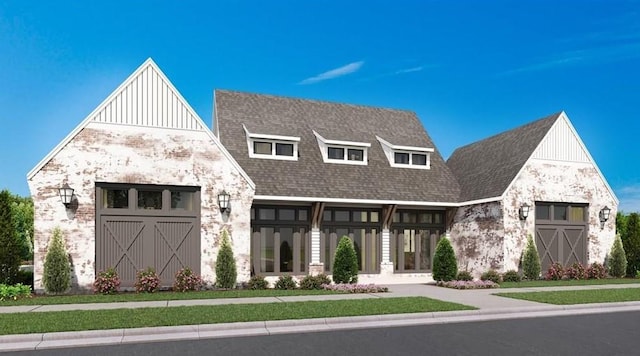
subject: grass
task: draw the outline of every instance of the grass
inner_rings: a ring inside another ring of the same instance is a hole
[[[37,312],[0,314],[0,334],[16,334],[127,328],[188,325],[238,322],[354,316],[462,310],[471,310],[476,309],[469,306],[422,297],[403,297],[398,298],[355,299],[328,301],[289,302],[258,304],[235,304],[225,305],[128,309],[50,312]]]
[[[640,288],[620,288],[618,289],[608,289],[576,290],[554,291],[503,293],[497,293],[498,296],[550,304],[561,305],[600,303],[617,302],[640,301]]]
[[[264,290],[239,290],[213,291],[171,292],[145,293],[121,293],[110,295],[91,294],[71,295],[45,296],[41,295],[23,299],[15,300],[0,301],[0,306],[35,305],[72,304],[101,303],[126,302],[151,301],[174,300],[201,299],[238,298],[291,296],[338,294],[343,292],[320,290],[276,290],[272,289]]]
[[[593,285],[622,284],[631,284],[636,283],[640,284],[640,279],[626,278],[608,278],[604,279],[571,280],[559,280],[555,281],[539,280],[532,281],[510,282],[504,282],[500,283],[500,288],[517,288],[540,287],[572,286]]]

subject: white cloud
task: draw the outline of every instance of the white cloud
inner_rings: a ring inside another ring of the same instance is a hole
[[[620,201],[619,205],[618,210],[627,213],[636,212],[640,212],[640,184],[626,186],[616,190],[616,193]]]
[[[353,73],[357,71],[361,68],[365,61],[358,61],[330,70],[309,78],[305,79],[298,83],[302,85],[309,84],[313,84],[322,81],[336,78],[347,75]]]
[[[422,66],[418,66],[416,67],[408,68],[395,71],[393,74],[401,74],[415,72],[421,71],[425,68]]]

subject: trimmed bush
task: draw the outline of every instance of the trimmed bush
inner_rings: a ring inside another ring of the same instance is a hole
[[[117,293],[120,284],[120,280],[116,270],[113,268],[109,268],[106,270],[100,272],[93,285],[94,293],[105,294],[113,294]]]
[[[579,280],[587,278],[587,272],[585,268],[582,264],[575,262],[575,263],[565,270],[565,274],[568,279]]]
[[[502,279],[505,282],[520,282],[522,278],[521,277],[519,273],[515,270],[509,270],[503,274]]]
[[[441,281],[437,282],[437,285],[443,287],[455,289],[478,289],[499,288],[499,284],[493,282],[489,280],[483,281],[484,280],[471,281],[467,281],[456,280],[452,281]]]
[[[229,289],[234,288],[236,285],[237,275],[236,262],[230,242],[227,230],[225,228],[222,232],[222,239],[219,251],[216,260],[216,287],[220,288]]]
[[[617,234],[614,241],[609,257],[607,261],[610,275],[617,278],[623,278],[627,273],[627,259],[623,245],[619,234]]]
[[[501,275],[497,271],[493,269],[489,269],[481,275],[480,279],[483,281],[490,281],[495,283],[498,284],[501,282]]]
[[[630,277],[634,277],[639,269],[640,271],[640,214],[635,212],[629,214],[626,219],[626,226],[624,231],[625,235],[621,235],[622,245],[626,255],[626,276]]]
[[[268,289],[268,283],[264,277],[260,275],[256,275],[251,277],[247,285],[248,289],[255,290],[263,290]]]
[[[275,284],[275,289],[282,290],[293,290],[297,288],[297,284],[293,277],[289,275],[283,275],[278,278],[278,279]]]
[[[527,236],[527,242],[523,256],[522,261],[523,273],[525,278],[529,280],[535,280],[539,279],[541,271],[541,267],[539,255],[532,236],[529,233]]]
[[[303,278],[300,282],[300,289],[309,290],[319,290],[323,289],[323,285],[331,284],[331,279],[324,274],[319,274],[315,276],[308,275]]]
[[[160,286],[160,281],[158,276],[154,268],[150,267],[143,271],[138,271],[136,275],[135,290],[139,293],[152,293],[158,291]]]
[[[16,282],[18,272],[20,263],[20,246],[14,223],[11,207],[11,194],[5,189],[0,192],[0,283],[10,285]]]
[[[47,293],[57,294],[66,292],[71,287],[71,271],[69,258],[65,248],[65,245],[61,230],[59,228],[55,228],[47,250],[44,265],[43,279],[42,280],[44,288]]]
[[[197,291],[201,289],[203,285],[203,281],[201,277],[193,272],[188,266],[184,268],[179,270],[176,274],[174,284],[172,290],[180,292],[193,291]]]
[[[549,268],[546,273],[544,279],[547,280],[559,280],[563,279],[564,275],[564,270],[563,266],[559,263],[558,262],[554,262]]]
[[[587,274],[587,278],[592,279],[602,279],[606,278],[607,274],[606,269],[603,264],[597,263],[599,262],[594,262],[588,267],[586,272]]]
[[[326,284],[322,286],[324,290],[328,290],[347,293],[380,293],[389,292],[387,287],[380,286],[373,284]]]
[[[336,283],[357,283],[358,275],[358,266],[356,254],[352,242],[347,236],[343,236],[340,240],[336,249],[333,267],[333,281]]]
[[[451,281],[457,276],[457,263],[455,254],[449,240],[446,238],[441,238],[438,243],[435,250],[433,262],[433,278],[437,281]]]
[[[458,272],[456,277],[455,280],[462,281],[472,281],[473,279],[473,277],[469,271],[464,270]]]

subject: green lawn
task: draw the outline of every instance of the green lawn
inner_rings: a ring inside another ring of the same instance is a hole
[[[617,302],[636,301],[640,301],[640,288],[622,288],[618,289],[602,289],[580,290],[549,291],[514,293],[498,293],[495,295],[506,297],[544,303],[560,305]]]
[[[122,293],[111,295],[88,294],[84,295],[35,296],[30,298],[15,300],[0,301],[0,306],[29,305],[77,304],[94,303],[128,302],[145,301],[174,300],[199,299],[236,298],[289,296],[339,294],[344,292],[319,290],[248,290],[209,291],[185,292],[132,293]]]
[[[81,311],[12,313],[8,314],[0,314],[0,334],[15,334],[126,328],[186,325],[256,321],[316,318],[426,312],[461,310],[473,310],[473,307],[422,297],[404,297],[402,298],[384,298],[349,300],[274,303],[258,304],[243,304],[227,305],[126,309]]]
[[[539,287],[571,286],[592,285],[621,284],[631,284],[635,283],[640,284],[640,279],[626,278],[609,278],[605,279],[572,280],[563,280],[553,281],[539,280],[533,281],[511,282],[504,282],[500,283],[500,288],[516,288]]]

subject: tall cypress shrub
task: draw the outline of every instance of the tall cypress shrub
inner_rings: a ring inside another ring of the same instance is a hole
[[[11,194],[6,190],[0,191],[0,284],[13,284],[16,282],[20,261],[20,248],[13,220],[11,205]]]
[[[69,257],[66,250],[64,241],[61,230],[59,228],[55,228],[47,250],[44,265],[43,282],[44,288],[47,293],[57,294],[66,292],[71,287],[71,271]]]
[[[216,266],[215,270],[216,274],[216,286],[219,288],[224,288],[228,289],[233,288],[236,286],[237,275],[236,262],[230,242],[227,230],[225,228],[222,232],[222,239],[219,251],[216,260]]]
[[[441,238],[436,247],[433,262],[433,278],[437,281],[450,281],[456,278],[457,272],[457,263],[455,254],[449,240],[446,238]]]
[[[541,271],[541,265],[540,260],[537,249],[534,243],[533,238],[529,233],[527,236],[527,242],[523,256],[522,261],[523,273],[526,278],[530,280],[535,280],[539,278]]]
[[[343,236],[339,242],[335,254],[333,265],[332,275],[334,283],[357,283],[358,277],[358,266],[356,253],[353,245],[351,241],[347,236]]]
[[[636,272],[640,270],[640,215],[637,213],[631,213],[627,218],[625,234],[621,236],[622,241],[627,260],[627,269],[626,274],[630,277],[636,277]]]
[[[611,276],[619,278],[624,277],[627,272],[627,261],[625,251],[621,239],[620,234],[616,234],[616,236],[607,262],[608,264],[609,273]]]

